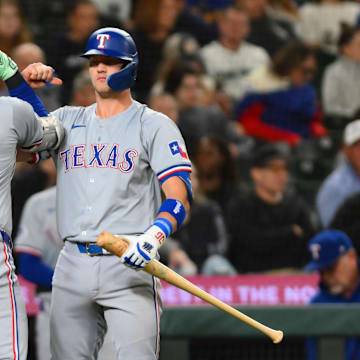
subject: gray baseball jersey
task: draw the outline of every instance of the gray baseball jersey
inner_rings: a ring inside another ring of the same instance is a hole
[[[42,138],[42,128],[31,106],[27,103],[15,98],[7,97],[0,97],[0,106],[2,114],[1,118],[0,147],[0,229],[3,229],[7,234],[11,235],[12,229],[11,198],[11,180],[14,172],[16,159],[16,146],[31,146],[41,142]]]
[[[78,243],[95,242],[98,235],[105,230],[117,234],[139,234],[146,230],[153,222],[161,203],[161,183],[171,176],[191,171],[191,164],[188,158],[182,136],[174,123],[164,115],[154,111],[133,100],[132,105],[122,113],[101,120],[96,116],[96,104],[88,107],[64,107],[52,113],[64,124],[67,135],[55,158],[57,169],[57,205],[58,227],[61,238],[67,240],[60,254],[54,273],[50,328],[52,360],[87,358],[95,358],[107,328],[115,346],[118,360],[135,359],[153,360],[158,359],[161,303],[159,296],[159,281],[145,272],[138,272],[124,266],[116,256],[90,256],[79,251]]]
[[[115,234],[135,234],[142,233],[153,223],[155,215],[161,204],[160,181],[170,174],[182,171],[191,171],[191,165],[187,155],[182,137],[176,125],[164,115],[154,111],[135,101],[127,110],[115,116],[101,120],[95,114],[95,104],[86,108],[78,107],[63,107],[53,113],[63,124],[67,131],[67,137],[56,157],[58,193],[58,229],[62,238],[78,242],[95,242],[98,235],[105,230]]]
[[[45,264],[54,270],[59,253],[64,245],[58,233],[56,223],[56,188],[55,186],[32,195],[27,201],[24,207],[21,218],[18,232],[15,243],[15,250],[21,252],[29,253],[40,257]]]
[[[0,152],[0,246],[0,317],[1,321],[0,334],[0,359],[26,359],[28,338],[27,329],[27,320],[25,307],[15,273],[15,269],[11,251],[10,236],[12,230],[10,185],[14,171],[16,159],[16,148],[18,145],[23,146],[31,146],[42,141],[42,128],[33,111],[30,105],[20,100],[7,97],[0,97],[0,104],[1,111]]]

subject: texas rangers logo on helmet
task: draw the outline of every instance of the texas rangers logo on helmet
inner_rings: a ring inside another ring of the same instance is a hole
[[[111,36],[108,34],[98,34],[96,38],[98,41],[99,39],[98,49],[105,49],[105,41],[110,40]]]

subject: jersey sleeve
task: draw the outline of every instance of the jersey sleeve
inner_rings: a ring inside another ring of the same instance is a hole
[[[44,234],[39,230],[43,227],[41,222],[42,216],[41,211],[42,207],[37,205],[36,197],[31,196],[26,202],[22,213],[19,226],[19,230],[17,236],[15,240],[15,252],[21,252],[28,253],[39,257],[43,257],[43,250],[44,244],[47,240],[44,238]]]
[[[33,146],[41,143],[43,134],[43,130],[41,124],[33,110],[30,104],[20,100],[12,98],[11,100],[13,104],[13,126],[16,133],[18,137],[18,143],[20,146],[27,147]]]
[[[155,112],[145,120],[143,124],[143,143],[148,154],[150,165],[153,170],[156,174],[160,183],[162,183],[171,176],[176,176],[189,175],[191,172],[191,163],[188,156],[184,140],[178,128],[174,122],[164,115]]]

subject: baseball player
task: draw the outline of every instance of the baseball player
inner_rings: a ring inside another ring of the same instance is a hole
[[[26,279],[36,284],[38,296],[41,301],[40,312],[37,316],[36,321],[36,333],[37,355],[39,360],[50,360],[49,321],[51,294],[51,282],[57,258],[63,245],[57,231],[56,222],[56,187],[54,186],[31,196],[26,202],[21,217],[18,234],[15,240],[15,250],[18,256],[18,261],[19,273]]]
[[[175,124],[163,114],[154,111],[132,99],[130,89],[135,80],[138,62],[137,47],[128,33],[115,28],[103,28],[90,35],[84,57],[89,58],[89,70],[96,95],[96,103],[87,107],[62,107],[53,113],[64,125],[68,135],[54,158],[57,168],[57,204],[58,230],[65,243],[58,260],[53,277],[50,329],[52,360],[95,359],[105,333],[108,329],[116,349],[118,359],[159,359],[159,320],[161,308],[157,278],[139,270],[157,256],[157,251],[166,238],[182,224],[188,211],[191,198],[190,172],[191,166],[181,134]],[[99,234],[105,230],[128,237],[129,247],[120,260],[94,244]],[[28,67],[22,74],[27,77],[32,75],[32,69],[36,64]],[[162,202],[161,189],[166,199]]]
[[[31,196],[25,204],[21,217],[18,234],[15,240],[15,250],[18,256],[19,272],[23,277],[37,285],[37,294],[41,301],[40,311],[36,319],[36,333],[37,355],[38,360],[49,360],[51,356],[50,353],[50,338],[49,329],[51,294],[51,286],[52,278],[57,259],[64,243],[60,238],[57,231],[56,216],[56,187],[54,186]],[[115,359],[114,350],[110,343],[109,339],[105,339],[104,344],[100,351],[99,358],[104,360]]]
[[[29,150],[50,148],[50,144],[54,150],[61,140],[60,127],[54,132],[55,121],[47,118],[41,119],[35,114],[31,106],[22,100],[6,97],[0,97],[0,104],[1,111],[0,152],[0,263],[0,359],[26,359],[28,338],[27,329],[27,320],[25,308],[16,275],[11,249],[12,216],[11,211],[11,195],[10,188],[16,160],[17,146]],[[0,51],[0,78],[5,81],[10,91],[15,90],[33,104],[37,102],[36,108],[41,111],[45,109],[40,101],[33,92],[26,84],[17,70],[17,65],[4,53]]]

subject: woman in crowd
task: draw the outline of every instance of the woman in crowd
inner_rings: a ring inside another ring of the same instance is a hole
[[[246,80],[246,90],[245,95],[236,108],[238,122],[244,130],[246,134],[266,142],[284,141],[293,146],[303,139],[325,135],[326,131],[320,122],[321,114],[316,102],[315,90],[310,83],[311,78],[316,68],[316,59],[312,48],[300,42],[296,41],[286,45],[278,51],[274,57],[271,65],[255,69]]]

